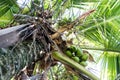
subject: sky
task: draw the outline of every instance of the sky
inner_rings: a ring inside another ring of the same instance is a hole
[[[17,1],[20,6],[20,7],[24,7],[26,3],[27,3],[31,0],[17,0]]]

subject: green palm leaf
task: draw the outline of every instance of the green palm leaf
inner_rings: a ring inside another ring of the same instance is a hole
[[[96,10],[91,16],[87,18],[84,24],[80,26],[80,30],[79,33],[84,33],[84,35],[83,36],[91,42],[95,44],[96,46],[91,48],[87,47],[90,49],[97,50],[101,50],[106,52],[102,53],[105,55],[101,58],[102,62],[103,66],[102,64],[102,71],[101,80],[115,80],[115,79],[117,75],[118,72],[119,74],[119,63],[120,65],[119,61],[118,63],[119,59],[118,57],[118,61],[116,56],[118,56],[120,51],[120,36],[119,38],[120,30],[120,19],[119,21],[120,15],[120,8],[119,10],[120,4],[119,5],[120,1],[120,0],[101,0],[98,2],[94,3],[92,7],[89,7]],[[85,46],[82,48],[86,47],[88,46]],[[96,49],[95,47],[96,47],[98,48]],[[113,52],[112,54],[110,53]],[[102,49],[101,47],[102,45]]]
[[[0,28],[3,28],[12,21],[13,17],[13,12],[15,12],[15,9],[18,10],[18,6],[16,2],[16,0],[0,0]]]
[[[19,6],[17,5],[15,0],[0,0],[0,18],[2,16],[14,6],[18,6],[17,7]]]
[[[13,20],[13,16],[11,11],[10,10],[6,12],[7,13],[3,15],[5,16],[0,17],[0,28],[5,28],[7,24],[8,24]]]
[[[102,65],[101,74],[101,79],[99,80],[115,80],[117,73],[116,60],[117,55],[114,54],[116,53],[111,52],[107,53],[109,52],[104,52],[103,56],[102,54],[102,59],[100,61]]]
[[[119,21],[120,15],[118,13],[120,12],[118,7],[120,7],[120,5],[115,3],[117,1],[112,1],[114,0],[110,1],[115,4],[114,5],[108,2],[105,3],[104,1],[100,1],[103,3],[99,4],[100,5],[96,8],[98,8],[96,11],[96,13],[92,15],[89,19],[91,18],[92,20],[91,22],[87,21],[88,22],[84,24],[83,27],[82,31],[80,31],[85,33],[85,37],[86,37],[95,43],[97,42],[97,45],[99,42],[102,46],[103,45],[104,48],[110,50],[110,51],[112,50],[118,52],[120,52],[119,48],[120,48],[119,44],[120,38],[118,35],[120,34],[119,29],[119,27],[120,23],[119,25],[120,19]],[[106,8],[105,5],[108,4],[110,5]],[[112,9],[107,8],[110,7],[111,7],[113,8]],[[118,10],[114,12],[114,10],[116,10],[117,8]],[[113,6],[114,6],[114,8],[112,7]]]

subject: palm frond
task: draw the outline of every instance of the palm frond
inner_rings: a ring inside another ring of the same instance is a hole
[[[116,5],[113,9],[109,10],[109,8],[103,7],[107,4],[109,4],[109,7],[113,7],[111,6],[114,5],[108,2],[106,4],[105,1],[103,5],[103,3],[99,4],[99,6],[97,8],[95,13],[90,17],[88,18],[90,19],[86,18],[89,19],[85,21],[87,22],[82,25],[84,27],[80,28],[80,32],[84,32],[86,38],[87,38],[95,43],[98,43],[96,44],[101,43],[99,44],[103,45],[104,48],[112,50],[110,49],[113,49],[113,51],[118,50],[119,52],[119,45],[120,37],[118,37],[119,33],[120,33],[119,30],[119,24],[120,26],[119,21],[120,15],[118,13],[120,12],[116,12],[120,10],[117,10],[117,11],[113,13],[114,9],[115,9],[115,10],[119,8],[117,7],[120,7],[119,3],[118,5],[117,3]],[[116,1],[114,2],[113,0],[112,3],[116,3]],[[106,11],[103,10],[106,8]],[[100,10],[102,11],[99,11]]]
[[[1,0],[0,1],[0,17],[4,15],[5,13],[11,9],[11,7],[16,6],[18,7],[18,5],[17,5],[15,0],[3,0],[5,1]]]
[[[100,46],[102,46],[103,51],[103,55],[104,55],[102,59],[101,57],[102,63],[100,63],[104,65],[102,65],[101,80],[115,80],[117,74],[118,74],[117,70],[119,70],[119,66],[118,67],[119,63],[116,56],[119,56],[116,54],[120,53],[120,36],[119,38],[120,30],[120,19],[119,21],[120,15],[119,16],[120,10],[120,8],[119,10],[120,4],[118,4],[120,1],[120,0],[108,0],[110,1],[106,0],[101,0],[98,2],[94,3],[93,7],[91,7],[97,11],[91,15],[92,16],[87,17],[83,25],[81,25],[78,32],[80,33],[84,33],[85,34],[81,36],[83,36],[88,40],[94,44],[96,45],[94,46],[98,48],[96,50],[101,50]],[[95,50],[95,48],[93,46],[92,48]],[[87,47],[86,44],[85,47]],[[118,64],[116,65],[116,63]]]
[[[70,0],[57,0],[53,2],[53,7],[52,8],[54,11],[54,16],[52,16],[56,19],[61,17],[61,16],[65,11],[65,10],[71,6],[71,4]]]
[[[109,52],[104,52],[103,57],[102,55],[103,59],[101,61],[102,66],[101,75],[101,80],[115,80],[117,74],[116,67],[117,69],[116,64],[116,59],[117,55],[114,54],[116,53],[109,53],[111,52],[107,53]]]
[[[4,28],[8,26],[5,26],[10,23],[13,19],[13,16],[11,11],[10,10],[6,12],[7,13],[3,15],[5,16],[0,17],[0,28]]]
[[[3,28],[7,25],[5,24],[7,24],[12,21],[13,17],[13,11],[16,11],[12,8],[14,7],[15,9],[17,7],[18,9],[18,6],[16,2],[16,0],[3,0],[5,1],[1,0],[0,1],[0,27]]]

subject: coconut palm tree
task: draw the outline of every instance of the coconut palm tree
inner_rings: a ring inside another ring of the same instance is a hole
[[[84,50],[83,52],[87,53],[89,56],[89,60],[96,58],[96,55],[100,55],[97,59],[101,65],[101,73],[100,80],[114,80],[115,78],[119,78],[119,65],[120,65],[119,60],[119,51],[120,53],[119,46],[119,9],[120,5],[119,4],[120,0],[99,0],[101,1],[95,0],[39,0],[31,0],[27,6],[20,8],[16,1],[17,0],[1,0],[0,3],[1,4],[0,11],[0,24],[1,28],[0,41],[0,50],[1,58],[0,56],[1,61],[0,65],[1,75],[1,79],[5,80],[9,80],[14,76],[15,79],[21,78],[28,79],[33,79],[38,78],[46,80],[46,75],[50,76],[56,76],[50,79],[68,79],[68,77],[74,79],[74,78],[99,80],[98,78],[72,59],[71,59],[65,55],[65,51],[69,45],[73,45],[80,48]],[[59,72],[55,70],[56,64],[60,70],[60,66],[62,70],[63,71]],[[89,50],[100,51],[100,53],[94,52],[94,54],[89,52]],[[65,42],[60,36],[64,34],[66,37]],[[71,34],[76,37],[69,41],[67,40],[71,38]],[[74,11],[81,10],[81,14]],[[56,63],[60,61],[64,65],[58,66],[62,64]],[[5,27],[15,26],[13,25],[18,25],[10,28]],[[42,69],[42,73],[37,74],[38,70],[40,73]],[[66,73],[66,71],[70,71],[70,73]],[[55,75],[55,71],[56,71],[57,75]],[[66,30],[67,34],[64,33]],[[91,54],[94,56],[92,58]],[[54,67],[51,69],[52,65]],[[53,73],[50,71],[53,70]],[[80,77],[76,77],[76,75]],[[7,29],[1,29],[5,28]]]

